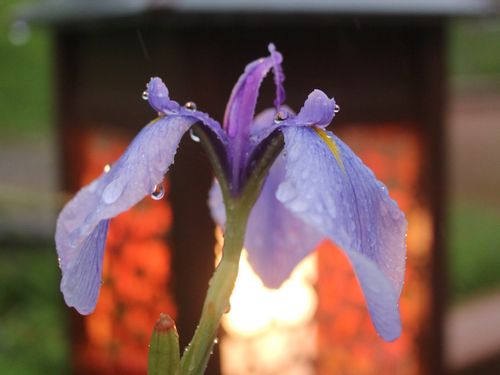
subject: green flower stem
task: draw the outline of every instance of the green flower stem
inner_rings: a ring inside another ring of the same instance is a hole
[[[178,375],[202,375],[205,370],[213,348],[221,318],[229,307],[229,299],[232,293],[238,273],[239,262],[244,243],[245,234],[248,218],[261,190],[270,167],[283,148],[284,142],[283,136],[280,131],[267,142],[265,148],[254,166],[242,192],[238,194],[232,193],[224,167],[224,163],[220,159],[221,153],[217,152],[213,142],[203,128],[196,126],[193,129],[204,147],[222,191],[226,212],[226,218],[222,258],[209,283],[209,287],[204,304],[200,321],[192,340],[184,353],[179,366]]]
[[[243,245],[246,226],[250,210],[244,209],[234,201],[227,210],[227,220],[226,224],[222,259],[209,283],[209,287],[202,311],[202,317],[191,342],[185,352],[180,364],[179,375],[199,375],[203,374],[211,354],[220,321],[224,313],[228,310],[229,304],[229,299],[233,290],[238,272],[239,261]]]

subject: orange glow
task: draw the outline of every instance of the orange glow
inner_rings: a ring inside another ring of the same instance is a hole
[[[147,358],[149,338],[154,324],[160,312],[165,312],[175,318],[176,307],[169,289],[170,275],[170,248],[164,239],[170,229],[172,221],[172,214],[168,199],[157,201],[147,198],[130,210],[113,219],[110,223],[103,268],[103,283],[95,312],[83,318],[84,332],[80,332],[76,347],[75,360],[78,373],[107,374],[145,374],[147,370]],[[96,132],[86,131],[79,135],[80,144],[78,148],[79,156],[83,163],[82,170],[72,173],[79,173],[81,186],[88,183],[103,172],[123,152],[129,140]],[[165,187],[168,193],[168,183],[164,183]]]

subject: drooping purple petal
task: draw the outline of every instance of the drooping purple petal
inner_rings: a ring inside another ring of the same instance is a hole
[[[167,115],[174,111],[179,111],[180,106],[177,102],[170,99],[168,89],[161,79],[157,77],[153,77],[147,85],[146,97],[148,101],[151,106],[156,112],[160,114]]]
[[[336,104],[334,99],[328,97],[325,93],[320,90],[316,89],[309,94],[300,111],[297,115],[287,106],[281,106],[280,111],[284,118],[280,121],[275,120],[273,109],[268,109],[259,114],[255,119],[252,125],[252,131],[251,136],[252,146],[257,144],[269,136],[272,132],[278,128],[286,127],[307,126],[315,126],[323,128],[330,124],[335,115]]]
[[[250,215],[245,238],[245,247],[248,252],[250,263],[267,287],[278,288],[288,277],[298,263],[316,248],[323,237],[314,227],[305,225],[301,219],[292,214],[276,197],[276,190],[285,177],[285,170],[284,157],[280,154],[271,168],[260,195]]]
[[[298,263],[317,247],[323,236],[311,226],[305,225],[302,220],[291,213],[276,197],[276,191],[285,176],[284,157],[280,155],[271,168],[260,195],[251,212],[246,230],[244,245],[248,252],[250,264],[266,286],[272,288],[278,288],[288,277]],[[215,181],[210,191],[209,198],[209,206],[215,222],[223,228],[226,218],[222,196],[219,186]]]
[[[187,116],[191,116],[202,122],[204,124],[211,130],[224,145],[227,145],[227,137],[220,124],[206,113],[190,108],[181,107],[177,102],[170,99],[168,89],[161,79],[157,77],[153,77],[147,85],[147,96],[149,103],[153,109],[161,115],[169,115],[173,114]]]
[[[282,129],[285,137],[286,175],[277,192],[277,197],[285,206],[305,223],[312,226],[339,245],[349,257],[363,290],[374,325],[381,336],[388,341],[399,337],[401,330],[398,303],[404,277],[406,220],[397,205],[389,196],[386,188],[345,144],[331,133],[327,133],[340,156],[338,161],[330,148],[314,129],[305,127],[286,127]]]
[[[193,123],[197,121],[194,117],[177,116],[173,115],[158,119],[142,129],[119,160],[111,166],[111,170],[80,190],[76,195],[64,208],[58,218],[56,230],[56,246],[63,275],[63,281],[61,288],[67,301],[79,311],[85,314],[93,310],[99,286],[95,281],[100,279],[102,256],[106,235],[107,220],[125,211],[145,197],[153,192],[155,185],[162,183],[165,174],[173,161],[180,139]],[[78,276],[80,280],[74,281],[73,276]]]
[[[109,220],[102,220],[93,230],[90,235],[86,238],[71,265],[64,264],[64,269],[61,284],[61,288],[66,304],[70,307],[75,307],[80,314],[90,314],[94,309],[96,305],[101,283],[102,265]]]

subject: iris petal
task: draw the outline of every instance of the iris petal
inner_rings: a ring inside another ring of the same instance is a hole
[[[291,213],[276,197],[276,190],[285,177],[285,167],[284,158],[281,154],[274,163],[265,182],[260,195],[250,215],[245,238],[245,246],[249,255],[249,262],[267,287],[278,288],[288,277],[298,263],[316,248],[323,237],[314,227],[305,225],[301,219]]]
[[[274,101],[274,105],[278,110],[285,100],[285,91],[283,85],[285,78],[281,64],[283,59],[280,53],[276,49],[275,45],[271,42],[268,47],[269,52],[270,52],[273,63],[274,81],[276,89],[276,97]]]
[[[172,115],[161,118],[142,129],[119,160],[111,166],[111,170],[80,190],[76,195],[64,208],[58,218],[56,230],[56,245],[63,275],[62,290],[67,301],[78,310],[89,314],[95,307],[88,304],[90,300],[94,305],[99,285],[94,282],[96,278],[93,256],[102,259],[101,253],[104,245],[107,226],[107,220],[125,211],[151,193],[156,185],[162,182],[164,175],[172,163],[179,143],[183,135],[197,119],[190,117]],[[79,280],[77,285],[72,278],[76,274],[84,280]],[[87,289],[91,285],[97,290],[92,292]]]
[[[90,235],[86,237],[79,250],[72,262],[64,265],[63,277],[61,283],[61,288],[66,304],[71,307],[75,307],[80,314],[89,314],[94,310],[97,300],[101,283],[102,267],[106,237],[108,228],[109,220],[103,220],[93,229]]]
[[[379,334],[386,340],[392,340],[400,336],[401,326],[398,308],[398,302],[403,282],[405,261],[405,246],[406,220],[397,205],[389,196],[386,188],[348,147],[339,139],[332,134],[328,133],[337,146],[344,166],[344,171],[327,145],[312,128],[300,127],[284,127],[283,131],[285,138],[286,175],[277,192],[277,198],[294,214],[339,245],[349,257],[363,290],[372,319]]]
[[[151,106],[156,112],[164,114],[168,114],[173,111],[177,111],[180,107],[178,103],[174,101],[169,98],[169,93],[168,89],[161,79],[157,77],[153,77],[147,85],[147,98]]]
[[[157,77],[153,77],[147,85],[148,101],[152,108],[161,115],[171,115],[171,114],[188,116],[193,117],[200,121],[213,131],[219,140],[226,144],[227,144],[227,137],[219,123],[207,114],[200,111],[181,107],[177,102],[170,99],[168,89],[161,79]]]
[[[270,288],[278,288],[288,277],[298,263],[317,247],[323,236],[311,226],[304,225],[303,221],[294,215],[277,199],[275,194],[278,186],[282,181],[285,175],[284,156],[280,155],[271,168],[258,199],[251,212],[247,225],[244,245],[248,252],[250,264],[266,286]],[[217,224],[223,227],[226,219],[221,191],[216,181],[212,186],[209,196],[209,206],[213,217]]]
[[[330,98],[322,91],[317,89],[309,94],[303,106],[294,120],[294,123],[298,125],[304,126],[314,125],[322,127],[327,126],[332,120],[335,114],[335,100]]]
[[[249,134],[249,128],[252,121],[257,101],[260,86],[263,80],[272,68],[274,69],[278,78],[274,79],[277,85],[277,102],[284,99],[284,92],[281,83],[284,78],[281,69],[282,55],[278,52],[272,49],[271,56],[253,61],[246,66],[243,74],[241,75],[233,89],[226,108],[223,125],[230,137],[235,137],[239,134]]]

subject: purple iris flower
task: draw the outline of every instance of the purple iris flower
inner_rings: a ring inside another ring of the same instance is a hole
[[[197,122],[210,134],[224,162],[223,167],[230,193],[234,196],[240,194],[250,176],[257,157],[273,137],[281,136],[284,141],[283,149],[272,165],[248,221],[245,242],[251,264],[266,286],[277,288],[288,277],[293,268],[326,237],[341,247],[350,260],[361,286],[376,330],[385,340],[393,340],[400,336],[401,328],[398,304],[403,282],[405,265],[405,236],[407,224],[403,213],[389,196],[386,188],[350,149],[347,145],[326,129],[337,112],[335,101],[319,90],[313,90],[296,116],[284,103],[282,56],[271,43],[269,49],[270,55],[250,63],[234,87],[225,112],[223,126],[190,103],[182,106],[170,99],[168,89],[159,78],[151,79],[144,94],[159,117],[142,129],[119,160],[114,163],[110,170],[80,190],[61,212],[57,223],[56,242],[62,273],[61,290],[68,305],[75,307],[82,315],[94,311],[100,289],[103,256],[109,220],[126,210],[157,189],[173,160],[181,137]],[[273,107],[254,117],[259,88],[264,78],[272,69],[277,92]],[[225,220],[224,201],[219,182],[215,181],[209,195],[209,204],[215,221],[223,227]]]

